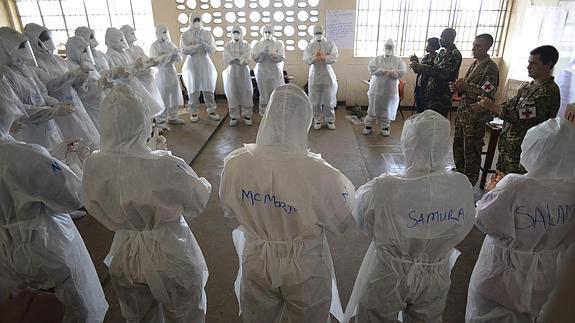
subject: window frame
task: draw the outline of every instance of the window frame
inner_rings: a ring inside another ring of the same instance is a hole
[[[382,26],[382,21],[387,14],[396,12],[400,16],[386,20],[397,20],[397,24],[386,25],[387,27],[397,29],[397,39],[393,39],[396,47],[396,54],[401,57],[407,57],[414,53],[418,54],[425,50],[426,40],[431,37],[440,37],[434,33],[429,30],[440,28],[431,22],[433,12],[443,12],[448,14],[447,22],[443,28],[451,27],[457,29],[475,29],[474,34],[463,38],[459,31],[455,44],[461,43],[465,44],[465,48],[459,48],[465,58],[470,57],[471,47],[467,48],[482,27],[486,29],[495,29],[494,33],[490,32],[494,38],[494,46],[489,50],[492,57],[502,57],[504,53],[504,43],[510,16],[510,10],[513,0],[498,0],[497,9],[489,8],[485,9],[484,5],[488,0],[479,0],[479,10],[469,10],[462,6],[464,0],[430,0],[426,4],[427,8],[423,10],[417,10],[417,0],[397,1],[398,8],[389,9],[384,7],[383,1],[365,0],[356,0],[355,14],[354,57],[373,57],[381,54],[384,42],[389,36],[380,36]],[[425,24],[421,25],[420,31],[426,30],[420,38],[411,37],[407,32],[418,32],[418,27],[411,26],[408,21],[412,18],[408,15],[415,15],[419,12],[423,12],[427,16]],[[477,12],[476,22],[472,25],[463,22],[463,14]],[[495,13],[496,18],[494,23],[486,24],[482,26],[481,21],[483,15]],[[370,24],[369,19],[362,21],[361,16],[371,16],[377,16],[377,24]],[[371,39],[367,35],[363,40],[359,33],[369,34],[369,30],[376,31],[377,35]],[[375,49],[365,49],[373,45],[365,45],[375,42]],[[444,8],[434,8],[439,3],[443,3]],[[410,48],[406,44],[417,45]]]

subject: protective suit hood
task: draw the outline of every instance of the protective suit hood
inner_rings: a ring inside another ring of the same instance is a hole
[[[16,53],[22,43],[27,43],[25,45],[28,49],[29,59],[34,62],[32,63],[37,66],[34,54],[31,48],[28,38],[23,34],[11,28],[7,27],[0,27],[0,39],[2,42],[3,46],[0,46],[0,65],[6,65],[10,66],[15,65],[20,65],[24,63],[24,58]]]
[[[324,28],[321,24],[317,24],[313,26],[313,33],[314,35],[318,33],[325,34],[324,29]]]
[[[427,110],[422,113],[414,115],[406,120],[404,126],[401,137],[401,145],[405,160],[406,166],[405,175],[422,175],[444,169],[447,165],[448,161],[450,124],[448,120],[438,113],[432,110]]]
[[[88,42],[89,42],[90,46],[90,47],[94,48],[98,46],[99,44],[95,37],[95,33],[94,30],[83,26],[84,27],[79,27],[75,29],[75,36],[77,36],[81,37]]]
[[[547,178],[571,178],[575,177],[575,147],[573,144],[575,141],[575,126],[565,119],[557,116],[529,129],[525,136],[521,146],[521,153],[520,162],[528,172],[527,175],[536,177]]]
[[[122,31],[116,28],[112,27],[111,27],[106,30],[105,39],[105,43],[108,47],[118,51],[122,51],[128,48],[128,44],[126,40]]]
[[[147,155],[151,152],[146,143],[152,129],[151,117],[145,101],[139,96],[135,95],[134,89],[125,84],[120,84],[115,86],[102,102],[100,121],[101,125],[101,151],[107,153],[124,153],[136,155]]]
[[[95,65],[91,50],[90,49],[90,45],[83,37],[74,36],[70,37],[66,43],[66,50],[67,58],[72,61],[79,65],[83,63],[88,63],[93,66]]]
[[[393,56],[395,55],[394,50],[395,52],[395,47],[394,43],[392,39],[387,39],[385,43],[384,44],[384,55],[389,56]],[[390,50],[385,47],[391,47],[391,50]]]
[[[40,39],[40,35],[45,32],[50,32],[46,27],[33,23],[28,23],[24,28],[24,33],[28,38],[33,51],[35,56],[52,55],[53,53],[42,46]]]
[[[191,12],[189,16],[189,27],[190,29],[194,29],[194,25],[193,22],[195,19],[199,19],[199,28],[203,27],[201,19],[201,15],[200,14],[196,12]]]
[[[266,149],[271,149],[282,152],[307,154],[308,150],[308,132],[312,122],[313,113],[311,104],[308,97],[302,89],[292,84],[286,84],[276,88],[272,94],[265,113],[258,131],[255,147],[255,150]]]
[[[167,27],[163,25],[160,25],[156,26],[156,38],[158,41],[169,42],[171,41],[171,39],[169,31]]]
[[[272,25],[265,25],[261,30],[261,34],[263,38],[264,41],[266,39],[265,34],[266,32],[270,32],[271,33],[271,37],[270,40],[275,40],[274,31],[274,29]]]
[[[232,30],[230,31],[232,39],[234,39],[233,37],[233,33],[235,32],[239,32],[240,36],[240,39],[239,37],[238,41],[242,41],[244,35],[240,25],[236,24],[232,27]]]
[[[125,38],[128,44],[133,44],[137,39],[137,37],[135,35],[135,29],[132,27],[128,25],[123,25],[120,29],[124,35]]]
[[[0,76],[0,96],[3,98],[0,101],[0,139],[11,138],[10,133],[10,129],[14,121],[27,116],[27,113],[22,105],[20,100],[13,91],[9,84],[8,80],[4,76]]]

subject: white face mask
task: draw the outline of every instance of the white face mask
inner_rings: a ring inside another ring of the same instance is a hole
[[[25,44],[20,46],[22,47],[21,48],[17,48],[15,52],[16,55],[19,61],[23,63],[27,62],[37,66],[37,64],[32,50],[30,46],[29,42],[25,42]]]
[[[264,38],[267,40],[271,40],[273,35],[272,33],[264,33]]]
[[[323,36],[322,34],[315,34],[314,36],[314,40],[319,42],[320,41],[322,40]]]
[[[232,33],[232,38],[235,40],[239,40],[241,36],[239,33]]]
[[[391,55],[392,57],[393,51],[392,49],[386,49],[388,48],[384,49],[384,56],[386,57],[390,57]]]
[[[129,46],[126,41],[124,37],[122,37],[119,42],[120,48],[124,50],[128,49],[129,47]]]
[[[201,23],[198,21],[194,22],[193,23],[193,28],[199,28],[201,27]]]
[[[52,53],[53,52],[56,50],[56,46],[54,41],[53,39],[49,39],[47,40],[40,43],[42,43],[42,47],[47,50],[47,51]]]
[[[165,31],[161,33],[160,40],[164,41],[168,41],[170,40],[170,36],[168,32],[169,31]]]
[[[90,37],[89,44],[90,42],[90,47],[95,48],[99,45],[98,41],[96,40],[94,35],[92,34]]]
[[[90,64],[93,66],[95,65],[94,59],[90,48],[88,47],[82,52],[81,57],[82,62]]]

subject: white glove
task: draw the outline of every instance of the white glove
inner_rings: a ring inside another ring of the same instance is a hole
[[[65,116],[75,112],[76,110],[72,104],[65,102],[60,102],[51,108],[55,109],[54,110],[54,114],[57,116]]]
[[[15,121],[14,121],[10,129],[10,132],[13,133],[17,133],[21,130],[26,127],[26,124],[23,123],[17,120]]]
[[[58,159],[64,161],[66,158],[67,153],[76,152],[79,150],[81,138],[73,138],[71,139],[66,139],[60,143],[56,145],[50,149],[50,154],[54,157]]]
[[[93,70],[93,68],[87,64],[86,63],[82,63],[79,67],[74,70],[73,73],[76,76],[87,76],[89,72]]]
[[[154,67],[158,65],[159,65],[159,60],[158,60],[154,58],[149,58],[145,63],[144,67],[147,69],[152,68],[150,67]]]
[[[160,128],[156,127],[154,130],[152,137],[148,140],[147,144],[150,149],[154,151],[155,150],[167,150],[167,141],[165,137],[160,135],[159,136]]]

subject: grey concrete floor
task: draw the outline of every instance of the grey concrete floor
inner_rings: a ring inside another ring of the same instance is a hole
[[[224,218],[218,195],[219,183],[224,157],[233,150],[255,140],[260,119],[256,114],[254,124],[251,128],[240,123],[237,127],[228,127],[227,120],[216,131],[192,164],[193,169],[212,184],[213,190],[207,207],[202,216],[188,221],[190,227],[199,243],[207,262],[210,274],[207,285],[208,309],[206,322],[242,322],[238,316],[238,306],[232,286],[237,274],[238,261],[231,237],[231,231],[238,226],[236,220]],[[310,130],[309,141],[311,150],[316,153],[321,153],[325,160],[340,170],[358,187],[371,178],[388,171],[401,171],[403,167],[403,159],[399,145],[399,140],[403,122],[401,117],[391,125],[391,137],[385,138],[375,133],[365,137],[361,133],[362,126],[353,124],[344,118],[346,114],[343,109],[338,109],[337,129],[333,131],[323,128],[318,131]],[[344,310],[352,290],[359,267],[371,239],[356,227],[352,225],[343,236],[328,236],[334,264],[341,299]],[[458,323],[464,321],[468,281],[483,239],[483,235],[474,229],[458,247],[462,254],[452,272],[452,283],[444,316],[444,323]],[[106,282],[106,269],[101,263],[111,243],[112,234],[89,216],[77,223],[104,284],[107,299],[110,305],[106,322],[123,322],[116,298],[110,284]],[[182,154],[189,160],[191,155],[186,149],[187,145],[197,146],[201,138],[194,136],[183,137],[184,128],[190,130],[193,125],[187,124],[183,126],[175,126],[168,138],[168,144],[175,155]],[[257,176],[257,169],[252,172]]]

